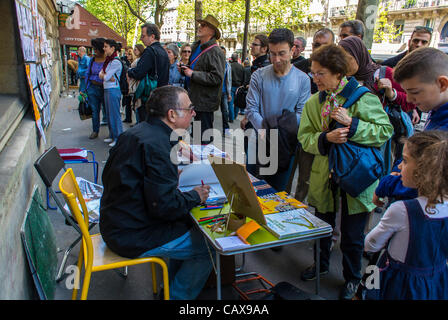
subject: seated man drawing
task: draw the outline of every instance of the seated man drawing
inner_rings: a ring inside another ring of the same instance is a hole
[[[212,268],[211,260],[205,240],[198,229],[194,229],[188,213],[192,208],[206,201],[210,186],[199,186],[188,192],[181,192],[178,188],[178,167],[170,159],[171,148],[178,142],[171,137],[175,129],[187,129],[195,112],[186,91],[180,87],[164,86],[153,91],[146,105],[148,118],[119,136],[116,146],[110,149],[110,154],[104,169],[102,177],[104,192],[101,200],[100,221],[100,231],[105,242],[110,249],[120,255],[131,258],[150,256],[169,257],[170,299],[195,299],[202,289]]]

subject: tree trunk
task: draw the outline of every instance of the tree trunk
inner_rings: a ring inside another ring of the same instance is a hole
[[[363,21],[366,27],[364,37],[363,39],[364,43],[368,49],[371,49],[372,47],[375,24],[377,17],[379,4],[379,0],[358,0],[358,5],[357,10],[356,19]]]
[[[197,38],[197,34],[198,24],[196,21],[202,19],[202,0],[195,0],[195,42]]]

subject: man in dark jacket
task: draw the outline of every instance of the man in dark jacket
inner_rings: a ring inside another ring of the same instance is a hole
[[[418,48],[423,47],[429,47],[431,41],[432,35],[432,29],[427,27],[417,26],[414,30],[408,43],[408,50],[405,51],[397,55],[382,62],[381,64],[393,68],[409,53]]]
[[[231,67],[232,80],[231,93],[231,100],[229,103],[229,122],[233,122],[234,119],[237,118],[238,112],[238,108],[234,107],[234,98],[237,88],[243,85],[244,77],[244,69],[242,65],[238,61],[238,53],[232,53],[230,65]]]
[[[157,78],[157,87],[161,87],[168,84],[169,76],[169,69],[170,65],[168,56],[166,52],[160,44],[160,31],[156,24],[145,23],[141,28],[141,36],[140,38],[146,47],[135,68],[128,69],[128,77],[137,80],[142,80],[148,74],[149,76]],[[144,107],[137,108],[139,122],[146,120],[146,113]],[[144,102],[141,105],[144,106]]]
[[[100,220],[99,226],[104,241],[111,250],[122,256],[132,258],[151,256],[165,257],[170,259],[169,271],[170,277],[170,299],[195,299],[205,284],[212,267],[208,249],[199,230],[192,227],[189,211],[207,199],[210,186],[199,186],[188,192],[181,192],[178,188],[178,167],[170,157],[172,149],[178,142],[177,136],[173,130],[180,129],[187,129],[195,112],[187,93],[183,88],[168,86],[154,89],[146,105],[148,115],[148,119],[121,134],[116,145],[112,148],[102,175],[104,190],[101,201]]]
[[[225,56],[216,41],[220,38],[219,23],[212,15],[207,15],[205,19],[196,21],[200,24],[197,32],[199,40],[192,45],[192,54],[190,57],[189,66],[182,66],[181,71],[186,75],[186,81],[190,98],[195,107],[196,114],[195,121],[200,121],[201,125],[201,144],[207,144],[214,140],[208,134],[204,135],[204,132],[209,129],[213,129],[213,124],[214,118],[213,113],[220,108],[221,98],[225,69]],[[193,131],[193,140],[197,141],[196,133]]]

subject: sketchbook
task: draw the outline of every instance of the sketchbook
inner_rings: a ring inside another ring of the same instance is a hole
[[[281,239],[303,235],[304,236],[312,234],[319,234],[331,232],[333,228],[329,224],[316,217],[305,209],[304,208],[265,215],[266,223],[266,228],[279,239]]]
[[[208,200],[207,198],[206,204],[211,204],[226,203],[226,196],[212,167],[208,160],[201,161],[197,161],[190,164],[182,167],[182,171],[179,177],[179,191],[186,192],[191,190],[195,187],[201,185],[203,181],[203,183],[210,186],[210,190]]]

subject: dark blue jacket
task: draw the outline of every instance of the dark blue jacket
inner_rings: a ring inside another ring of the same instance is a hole
[[[401,176],[393,176],[389,175],[384,177],[380,180],[379,184],[375,191],[376,195],[381,198],[386,197],[391,197],[395,198],[399,200],[406,200],[416,198],[418,194],[416,189],[409,188],[402,186]],[[448,102],[437,109],[436,110],[432,110],[430,115],[426,122],[425,131],[432,130],[441,130],[448,131]],[[392,171],[399,171],[395,167]]]
[[[137,64],[137,66],[128,70],[128,75],[132,78],[138,80],[142,80],[148,73],[150,76],[154,76],[157,70],[158,80],[157,88],[159,87],[167,85],[169,81],[169,71],[170,65],[168,55],[159,42],[155,42],[150,46],[145,49]]]
[[[395,67],[401,59],[405,58],[404,57],[408,52],[409,51],[405,51],[401,53],[382,62],[381,65],[386,66],[388,66],[392,68],[396,68]]]
[[[182,192],[178,189],[178,166],[171,161],[170,155],[172,147],[178,142],[170,139],[172,131],[162,120],[150,117],[146,120],[122,133],[119,137],[116,145],[110,151],[109,157],[103,171],[102,178],[104,190],[101,200],[99,225],[101,234],[108,247],[117,254],[125,257],[134,258],[153,248],[159,247],[185,234],[193,226],[188,212],[201,202],[199,195],[196,191]]]

